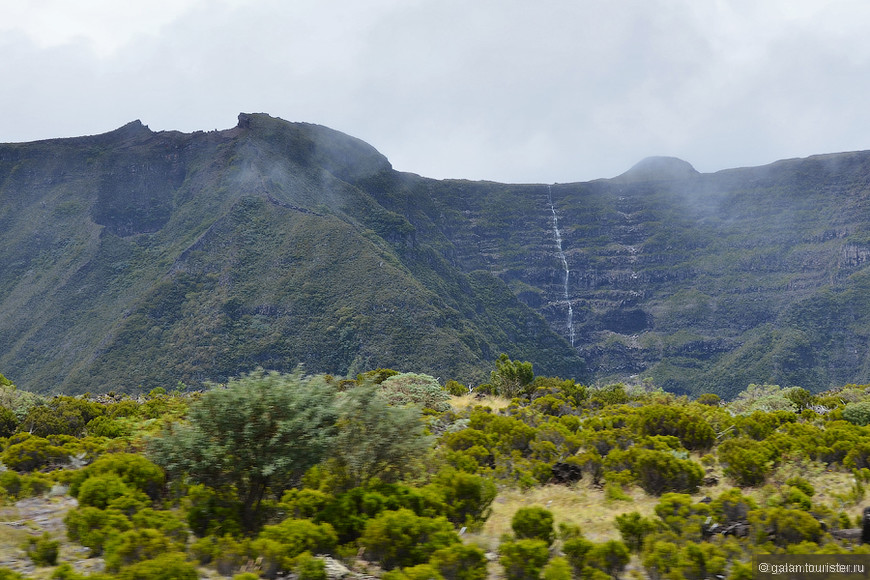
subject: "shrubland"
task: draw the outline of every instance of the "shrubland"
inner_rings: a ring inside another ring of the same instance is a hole
[[[200,392],[156,389],[147,396],[37,396],[19,391],[9,382],[0,386],[0,515],[0,525],[11,529],[27,500],[57,507],[62,530],[45,531],[36,523],[0,542],[4,562],[15,563],[0,578],[274,578],[291,573],[300,578],[325,578],[327,556],[357,571],[393,579],[539,579],[619,577],[629,564],[650,578],[743,578],[755,553],[869,553],[870,547],[842,530],[860,527],[870,469],[870,385],[852,385],[816,394],[794,387],[751,385],[730,403],[708,395],[692,400],[657,390],[649,384],[588,386],[554,377],[534,377],[530,365],[502,356],[478,398],[426,375],[379,369],[352,378],[257,371]],[[61,511],[59,498],[75,498],[73,503]],[[573,481],[559,480],[556,473],[571,473]]]

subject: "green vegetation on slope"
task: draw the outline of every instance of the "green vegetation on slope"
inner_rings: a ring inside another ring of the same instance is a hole
[[[870,366],[866,268],[870,260],[870,208],[867,193],[870,153],[850,153],[779,162],[765,167],[699,174],[679,160],[651,159],[616,179],[546,186],[427,179],[394,171],[386,159],[366,143],[323,127],[243,114],[234,129],[205,133],[152,132],[137,121],[105,135],[0,146],[0,364],[28,389],[40,392],[101,392],[116,386],[143,391],[179,380],[191,385],[228,379],[261,366],[289,373],[300,362],[311,372],[350,374],[374,367],[412,368],[471,384],[485,379],[489,362],[501,352],[532,362],[541,372],[592,382],[650,378],[671,392],[697,395],[708,390],[730,397],[748,383],[773,383],[819,391],[841,384],[863,381]],[[557,249],[556,222],[565,264]]]
[[[431,376],[381,369],[361,374],[356,379],[255,372],[194,395],[156,389],[147,396],[41,397],[17,390],[8,380],[0,381],[0,462],[0,524],[11,531],[0,535],[5,577],[118,579],[135,578],[271,578],[291,572],[302,578],[323,578],[327,563],[390,579],[429,578],[481,580],[496,574],[506,578],[618,577],[629,564],[651,577],[746,577],[754,554],[868,554],[858,532],[870,471],[870,386],[850,385],[817,395],[803,389],[754,384],[726,405],[713,394],[691,400],[658,390],[617,384],[594,388],[552,377],[534,376],[528,364],[501,356],[492,373],[491,389],[519,380],[519,396],[491,407],[449,396]]]

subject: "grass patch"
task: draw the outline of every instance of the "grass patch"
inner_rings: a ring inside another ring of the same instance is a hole
[[[478,406],[488,407],[494,411],[498,411],[507,408],[510,404],[510,400],[502,397],[488,395],[482,398],[478,398],[476,394],[471,393],[460,396],[451,396],[450,404],[454,411],[461,411]]]
[[[637,487],[626,491],[630,501],[607,501],[603,490],[585,482],[580,482],[572,486],[550,485],[533,488],[525,492],[514,489],[505,490],[500,493],[493,504],[492,513],[479,533],[470,535],[468,539],[490,550],[496,550],[502,535],[511,533],[511,518],[520,507],[541,506],[553,513],[556,527],[561,522],[574,524],[580,527],[585,537],[595,542],[621,539],[614,525],[614,518],[623,513],[637,511],[646,516],[654,516],[654,507],[659,500],[648,495]]]

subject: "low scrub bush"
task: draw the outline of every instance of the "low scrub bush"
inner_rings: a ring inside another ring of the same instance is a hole
[[[434,552],[461,541],[449,521],[443,517],[433,518],[418,516],[412,511],[404,508],[396,511],[387,511],[368,521],[359,542],[365,548],[367,557],[371,557],[387,570],[399,567],[408,567],[426,563]]]
[[[553,514],[549,511],[541,507],[534,506],[520,508],[516,511],[511,521],[511,526],[515,534],[518,539],[536,539],[544,541],[548,547],[552,545],[555,540],[554,519]]]
[[[476,546],[456,543],[434,552],[430,558],[429,562],[445,580],[485,580],[487,576],[487,561],[484,551]]]
[[[37,566],[56,566],[58,557],[60,542],[52,539],[48,533],[44,533],[41,537],[30,537],[24,547],[27,557]]]
[[[287,519],[278,524],[265,526],[257,538],[274,541],[280,545],[285,557],[294,558],[303,552],[322,553],[329,553],[334,549],[338,541],[337,534],[331,525],[327,523],[318,524],[306,519]]]
[[[549,551],[547,542],[539,539],[520,539],[515,541],[502,542],[499,548],[499,561],[504,569],[505,577],[509,580],[538,580],[543,569],[549,558]]]

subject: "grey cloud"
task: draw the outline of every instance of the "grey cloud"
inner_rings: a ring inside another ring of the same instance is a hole
[[[701,171],[767,163],[779,158],[868,147],[864,98],[870,87],[870,46],[858,21],[870,11],[860,0],[820,3],[794,1],[708,3],[657,0],[624,2],[550,0],[533,4],[525,1],[387,0],[361,3],[345,0],[243,1],[193,2],[170,21],[135,35],[108,55],[93,48],[85,38],[51,48],[41,48],[12,27],[0,36],[4,90],[0,97],[0,142],[107,131],[137,117],[154,129],[205,130],[230,127],[239,111],[263,111],[287,119],[324,124],[368,141],[388,156],[396,168],[430,176],[525,182],[563,182],[618,175],[647,155],[670,155],[684,158]]]

